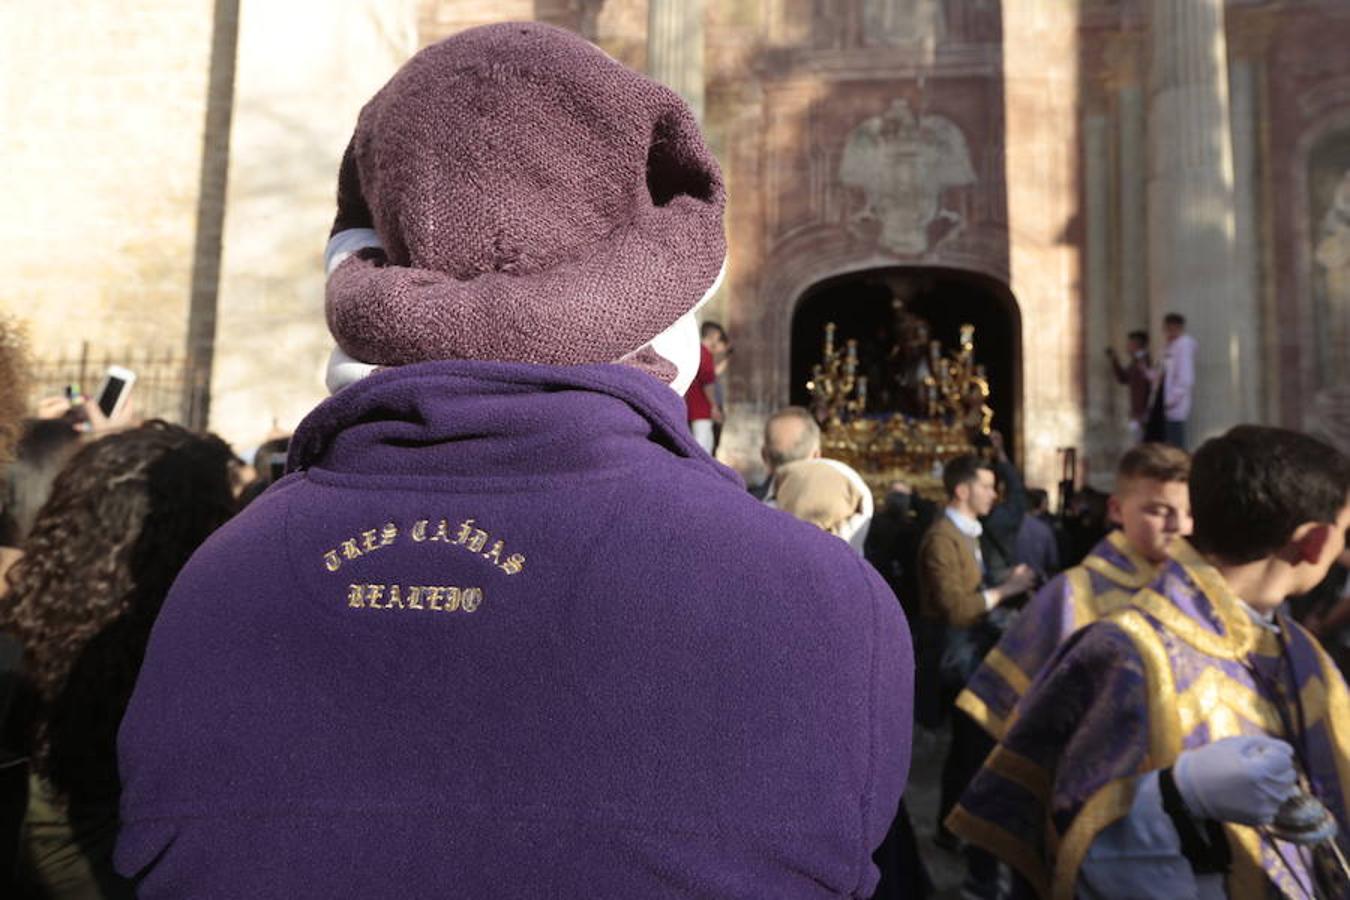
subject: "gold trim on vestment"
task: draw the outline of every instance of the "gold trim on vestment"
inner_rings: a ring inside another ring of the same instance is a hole
[[[1184,542],[1173,551],[1173,559],[1180,563],[1195,586],[1208,600],[1225,634],[1218,636],[1177,608],[1175,604],[1164,598],[1166,619],[1160,617],[1161,622],[1189,645],[1203,653],[1241,662],[1247,653],[1259,653],[1263,656],[1278,657],[1284,652],[1279,639],[1273,632],[1251,621],[1250,607],[1234,592],[1223,575],[1189,545]]]
[[[1149,757],[1142,766],[1141,773],[1171,765],[1180,751],[1182,737],[1178,713],[1174,674],[1169,660],[1156,631],[1138,611],[1128,608],[1110,615],[1109,620],[1129,637],[1141,660],[1145,675],[1149,736]],[[1079,870],[1089,848],[1101,830],[1126,815],[1132,805],[1137,773],[1107,784],[1097,791],[1082,807],[1067,831],[1055,856],[1053,897],[1072,898]]]
[[[1095,595],[1093,601],[1097,620],[1119,609],[1129,606],[1135,594],[1131,592],[1112,588]]]
[[[1139,775],[1132,775],[1108,783],[1098,790],[1081,808],[1063,838],[1060,850],[1057,855],[1051,896],[1057,900],[1073,900],[1079,870],[1089,848],[1100,832],[1128,814],[1133,803]]]
[[[1112,547],[1127,559],[1134,568],[1134,572],[1130,572],[1091,552],[1084,560],[1082,565],[1125,587],[1137,589],[1147,586],[1155,578],[1158,567],[1139,554],[1129,543],[1123,532],[1118,529],[1109,533],[1106,539]]]
[[[1017,869],[1041,898],[1047,895],[1046,872],[1027,842],[996,824],[975,816],[958,804],[949,814],[945,822],[946,826],[973,845],[980,847]]]
[[[1066,576],[1069,602],[1074,617],[1071,631],[1077,631],[1099,618],[1097,611],[1093,602],[1090,573],[1082,564],[1069,570]]]
[[[1027,674],[997,646],[988,652],[983,662],[1000,676],[1020,697],[1025,694],[1031,682]]]
[[[963,711],[997,740],[1002,738],[1011,723],[992,711],[982,699],[968,688],[962,691],[956,701],[957,708]]]
[[[1043,802],[1048,809],[1052,786],[1049,774],[1039,765],[999,744],[985,761],[984,767],[1003,778],[1019,786]]]
[[[1256,644],[1256,627],[1242,609],[1225,609],[1225,603],[1210,596],[1215,610],[1226,633],[1221,635],[1207,629],[1176,606],[1171,600],[1151,589],[1146,589],[1133,596],[1132,605],[1148,613],[1159,621],[1165,629],[1201,653],[1221,659],[1241,662]],[[1233,603],[1241,603],[1235,598],[1231,598]]]
[[[1283,727],[1275,706],[1248,687],[1210,666],[1182,696],[1177,696],[1174,671],[1158,632],[1133,610],[1111,617],[1131,638],[1148,674],[1151,757],[1144,769],[1157,770],[1172,765],[1182,749],[1182,738],[1200,724],[1208,724],[1210,742],[1244,733],[1238,717],[1272,734],[1283,734]],[[1261,837],[1256,830],[1243,826],[1225,825],[1233,853],[1233,867],[1227,879],[1229,895],[1236,898],[1262,897],[1269,879],[1263,867]],[[1170,630],[1168,622],[1154,612],[1162,604],[1199,630],[1200,626],[1160,595],[1145,590],[1136,596],[1136,604],[1160,620]],[[1217,599],[1205,589],[1216,605],[1227,599],[1241,604],[1229,590]],[[1253,632],[1258,630],[1243,609],[1228,609],[1239,614]],[[1152,686],[1155,668],[1160,676],[1157,690]],[[1223,639],[1209,631],[1200,631],[1206,638]],[[1187,641],[1203,654],[1207,651]]]
[[[1209,667],[1178,697],[1177,704],[1182,735],[1188,735],[1201,724],[1215,717],[1225,724],[1223,735],[1216,735],[1211,738],[1240,734],[1242,729],[1235,723],[1227,725],[1225,713],[1235,714],[1254,726],[1275,736],[1284,736],[1284,725],[1277,707],[1246,684],[1232,678],[1217,668]]]
[[[1189,541],[1180,538],[1174,540],[1169,547],[1168,554],[1171,559],[1187,567],[1210,565],[1208,561],[1199,553]]]
[[[1315,648],[1321,668],[1321,694],[1313,690],[1315,682],[1309,682],[1301,695],[1305,713],[1310,709],[1322,711],[1325,715],[1343,799],[1343,809],[1350,811],[1350,694],[1338,668],[1318,642],[1299,626],[1295,625]],[[1307,727],[1312,728],[1312,716]]]
[[[1233,898],[1263,898],[1268,896],[1272,880],[1265,870],[1263,862],[1262,841],[1260,833],[1252,827],[1230,823],[1220,823],[1229,843],[1232,865],[1226,880],[1227,894]]]
[[[1150,735],[1149,760],[1144,769],[1159,769],[1171,764],[1181,749],[1183,736],[1178,708],[1175,678],[1168,655],[1160,640],[1157,632],[1138,611],[1131,607],[1110,615],[1110,620],[1130,638],[1144,666],[1148,704],[1148,722]]]

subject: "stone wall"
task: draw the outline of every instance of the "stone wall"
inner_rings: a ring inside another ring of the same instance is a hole
[[[29,321],[35,355],[45,358],[75,351],[87,340],[98,356],[137,346],[182,352],[191,274],[213,11],[211,0],[149,0],[136,4],[134,15],[118,4],[42,4],[29,0],[0,4],[0,154],[0,196],[5,197],[5,215],[0,218],[0,268],[6,272],[0,307]]]
[[[241,10],[229,160],[228,190],[217,319],[211,426],[243,448],[256,446],[274,427],[289,432],[326,393],[322,375],[332,343],[324,323],[322,254],[332,223],[338,166],[362,106],[418,46],[416,0],[353,0],[336,5],[319,0],[292,0],[283,4],[244,0]]]
[[[1016,303],[1019,425],[1012,439],[1035,482],[1057,478],[1059,446],[1083,448],[1093,480],[1103,485],[1123,439],[1124,391],[1111,383],[1101,348],[1156,318],[1166,298],[1150,297],[1148,166],[1163,138],[1149,133],[1153,3],[1142,0],[950,0],[728,0],[704,5],[705,129],[729,182],[729,276],[705,314],[729,325],[737,350],[728,384],[731,418],[721,455],[753,474],[762,419],[790,394],[789,337],[794,307],[815,284],[844,273],[927,265],[974,272],[1007,286]],[[190,298],[216,293],[211,425],[245,448],[276,425],[288,429],[323,395],[319,375],[330,343],[323,325],[321,253],[330,222],[336,166],[360,106],[415,48],[487,20],[538,19],[578,31],[630,66],[647,67],[649,23],[673,21],[643,0],[356,0],[336,6],[311,0],[278,5],[239,0],[234,80],[214,87],[231,111],[223,206],[199,211],[224,220],[218,272],[194,268],[201,183],[214,168],[202,145],[211,91],[211,52],[225,0],[144,0],[134,11],[0,3],[0,112],[8,126],[0,136],[0,191],[9,207],[0,229],[0,262],[9,274],[0,306],[28,318],[38,355],[54,355],[88,340],[97,352],[130,344],[186,353]],[[1235,272],[1255,292],[1256,320],[1244,334],[1238,376],[1256,380],[1258,417],[1303,426],[1317,395],[1345,381],[1344,348],[1350,337],[1350,265],[1341,266],[1331,225],[1341,155],[1350,157],[1350,9],[1335,0],[1282,3],[1230,0],[1225,9]],[[1228,306],[1208,300],[1200,315],[1222,319]]]

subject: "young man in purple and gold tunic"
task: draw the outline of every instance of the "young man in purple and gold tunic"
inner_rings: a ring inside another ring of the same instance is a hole
[[[1132,595],[1152,581],[1174,547],[1192,530],[1187,480],[1190,467],[1190,455],[1177,448],[1155,442],[1135,446],[1123,456],[1118,466],[1115,488],[1109,502],[1110,517],[1119,527],[1096,545],[1081,564],[1063,572],[1042,587],[990,653],[959,696],[956,704],[996,739],[1002,736],[1011,722],[1018,701],[1056,650],[1072,633],[1127,603]]]
[[[1073,635],[1032,686],[1012,723],[948,822],[955,833],[1007,861],[1023,878],[1018,887],[1041,896],[1123,898],[1347,896],[1335,850],[1345,853],[1350,790],[1350,705],[1344,681],[1316,640],[1279,610],[1285,598],[1317,584],[1345,545],[1350,519],[1350,461],[1335,449],[1306,435],[1275,428],[1240,426],[1202,446],[1193,459],[1190,493],[1195,522],[1193,549],[1178,547],[1151,586],[1135,595],[1130,604]],[[1302,793],[1320,801],[1341,834],[1311,846],[1289,842],[1289,804]]]

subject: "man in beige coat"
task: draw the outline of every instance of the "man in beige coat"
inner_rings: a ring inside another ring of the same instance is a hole
[[[1036,575],[1027,565],[1019,565],[999,584],[988,585],[980,546],[981,518],[990,512],[997,498],[996,474],[990,462],[974,455],[955,458],[944,467],[943,479],[948,501],[944,514],[939,516],[921,541],[918,557],[921,620],[919,632],[919,695],[916,706],[937,712],[926,717],[930,724],[945,715],[950,719],[952,740],[942,776],[938,844],[955,850],[957,841],[941,824],[994,744],[976,723],[953,705],[955,697],[981,660],[978,643],[984,633],[997,637],[1001,603],[1032,588]],[[970,860],[971,875],[977,880],[996,876],[986,872],[992,856],[982,860]]]

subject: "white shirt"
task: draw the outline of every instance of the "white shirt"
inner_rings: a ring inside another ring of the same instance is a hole
[[[945,514],[961,533],[974,540],[974,555],[982,573],[985,571],[979,539],[983,532],[982,524],[976,519],[968,516],[949,506],[945,508]],[[997,604],[992,589],[985,589],[982,593],[987,610],[992,610]]]
[[[1195,379],[1195,358],[1197,343],[1193,337],[1184,333],[1168,344],[1165,350],[1163,364],[1164,416],[1169,421],[1185,421],[1190,415]]]

